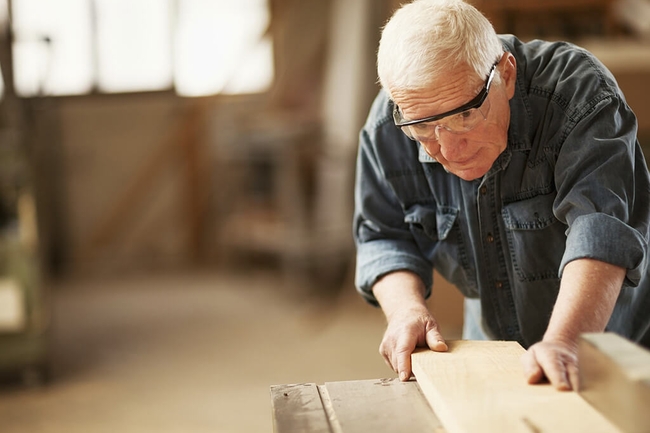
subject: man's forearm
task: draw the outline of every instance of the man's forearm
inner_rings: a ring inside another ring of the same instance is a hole
[[[415,274],[409,271],[397,271],[385,275],[377,281],[373,287],[373,293],[377,299],[388,321],[396,311],[402,310],[407,308],[414,309],[422,308],[427,309],[426,302],[424,298],[425,289],[422,280]]]
[[[577,344],[577,340],[580,334],[586,332],[602,332],[608,322],[621,289],[626,273],[626,269],[593,259],[578,259],[567,264],[563,272],[562,280],[558,297],[546,332],[543,340],[558,340],[567,343]]]

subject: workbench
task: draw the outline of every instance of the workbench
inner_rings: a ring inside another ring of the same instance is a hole
[[[583,334],[579,345],[580,392],[563,392],[555,390],[550,384],[527,385],[525,381],[520,359],[525,350],[515,342],[449,341],[449,352],[417,351],[411,356],[415,378],[405,383],[392,379],[328,382],[322,385],[311,383],[276,385],[271,387],[274,433],[314,432],[319,433],[405,433],[432,432],[436,433],[511,432],[531,433],[594,432],[610,433],[619,432],[648,433],[650,428],[650,351],[614,334]]]
[[[395,378],[385,379],[354,381],[330,382],[320,385],[309,383],[273,386],[271,389],[274,412],[274,432],[279,433],[302,432],[324,433],[355,432],[392,432],[396,433],[443,432],[442,424],[428,404],[416,381],[402,382]]]

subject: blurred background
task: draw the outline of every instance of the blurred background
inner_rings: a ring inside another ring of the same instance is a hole
[[[354,167],[358,132],[376,92],[375,54],[381,28],[400,0],[0,0],[0,432],[260,432],[272,430],[269,387],[275,384],[370,379],[394,376],[377,353],[385,322],[380,311],[365,304],[353,291],[354,249],[351,234]],[[614,73],[639,119],[639,139],[646,150],[650,141],[650,0],[473,0],[500,32],[522,37],[571,40],[592,50]],[[462,325],[462,300],[453,287],[438,277],[430,303],[447,338],[459,338]]]

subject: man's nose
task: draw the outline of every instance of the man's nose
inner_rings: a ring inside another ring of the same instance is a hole
[[[436,130],[437,141],[440,148],[440,152],[446,160],[453,161],[460,158],[464,151],[464,141],[461,135],[450,132],[443,127],[438,127]]]

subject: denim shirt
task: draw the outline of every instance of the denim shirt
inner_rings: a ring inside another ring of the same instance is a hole
[[[357,248],[356,286],[363,297],[377,306],[371,287],[379,277],[395,270],[409,270],[420,276],[430,296],[433,268],[462,291],[466,298],[480,298],[483,331],[492,339],[518,340],[525,348],[542,339],[558,293],[563,267],[570,261],[582,258],[596,259],[627,268],[626,279],[607,329],[650,345],[650,280],[647,275],[650,204],[650,180],[646,163],[637,140],[637,122],[610,72],[590,53],[571,44],[537,41],[525,43],[510,35],[502,35],[503,48],[513,54],[517,62],[516,91],[510,102],[511,114],[507,146],[483,178],[467,182],[447,171],[393,125],[392,103],[384,92],[378,94],[360,135],[355,192],[354,236]]]

